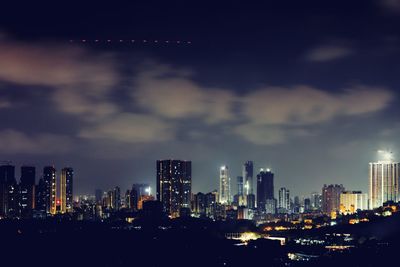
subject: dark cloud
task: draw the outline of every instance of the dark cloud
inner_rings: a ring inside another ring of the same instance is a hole
[[[5,129],[0,131],[0,147],[2,147],[2,153],[9,154],[35,154],[33,155],[41,154],[49,155],[60,154],[64,154],[73,150],[73,141],[70,137],[63,135],[59,135],[47,133],[41,133],[30,135],[24,133],[13,129]]]

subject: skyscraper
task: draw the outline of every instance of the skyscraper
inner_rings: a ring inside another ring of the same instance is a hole
[[[228,168],[227,166],[222,166],[220,169],[220,178],[219,189],[220,187],[219,196],[219,203],[224,204],[230,204],[230,180]]]
[[[121,194],[120,187],[116,186],[112,192],[111,205],[112,209],[116,210],[116,211],[120,210],[121,206]]]
[[[311,195],[311,206],[312,210],[321,210],[322,206],[322,197],[321,193],[316,192],[312,192]]]
[[[274,200],[274,175],[270,169],[261,169],[259,174],[257,176],[257,207],[260,211],[265,212],[266,208],[267,200]],[[268,201],[269,205],[270,204],[274,201]]]
[[[61,210],[61,213],[71,212],[73,208],[73,169],[68,167],[61,169],[60,189],[61,207],[60,212]]]
[[[322,189],[322,211],[326,214],[331,215],[332,212],[338,212],[340,208],[340,194],[346,189],[340,184],[341,185],[336,184],[333,184],[329,185],[324,185]]]
[[[45,193],[45,201],[46,213],[52,214],[56,214],[56,170],[54,167],[50,166],[45,166],[43,172],[43,179],[45,186],[44,185]]]
[[[162,203],[163,211],[173,217],[178,217],[182,209],[190,210],[191,202],[191,161],[173,160],[159,160],[156,162],[157,174],[157,199]]]
[[[400,163],[394,162],[390,159],[386,159],[388,160],[370,163],[369,164],[369,208],[372,209],[380,207],[384,203],[388,201],[392,201],[396,202],[400,200],[399,197],[399,190],[400,168]]]
[[[248,208],[253,209],[255,208],[255,197],[253,187],[254,189],[253,172],[253,162],[251,161],[246,161],[243,166],[242,175],[243,175],[245,192],[244,191],[246,198],[246,204]]]
[[[19,190],[19,195],[20,193],[19,199],[20,213],[22,218],[28,218],[32,216],[32,211],[35,207],[35,180],[36,174],[35,167],[27,166],[21,166],[21,176]]]
[[[234,201],[235,205],[240,206],[245,206],[247,205],[246,196],[244,190],[244,181],[243,176],[237,176],[237,194],[235,194],[234,199]]]
[[[196,194],[194,194],[193,201],[193,210],[195,214],[200,217],[205,217],[206,215],[206,195],[203,193],[199,192]]]
[[[17,185],[15,177],[15,166],[10,165],[4,165],[0,166],[0,206],[1,210],[0,211],[0,215],[12,217],[17,215],[18,211],[18,207],[17,194],[18,194]]]
[[[281,187],[278,194],[279,195],[278,200],[278,212],[281,213],[289,213],[290,211],[290,194],[289,190],[284,187]]]
[[[35,189],[35,199],[36,203],[35,206],[35,210],[45,213],[46,211],[47,197],[47,193],[46,184],[43,178],[44,177],[40,178],[38,183]]]
[[[130,193],[131,209],[136,210],[140,209],[139,208],[139,203],[142,197],[142,196],[151,194],[148,191],[150,190],[150,186],[147,184],[133,184]]]
[[[101,204],[102,200],[102,199],[104,192],[102,189],[96,189],[95,192],[95,198],[96,204]]]
[[[218,192],[219,191],[215,190],[211,192],[210,192],[205,195],[206,201],[205,199],[206,205],[206,216],[209,217],[216,219],[217,217],[216,215],[219,196],[218,197]]]
[[[244,195],[244,181],[243,176],[238,176],[237,179],[237,194],[241,196]]]

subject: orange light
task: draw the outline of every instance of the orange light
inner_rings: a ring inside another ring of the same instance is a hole
[[[271,231],[274,229],[272,227],[268,226],[263,229],[266,231]]]
[[[313,220],[312,222],[312,219],[305,219],[304,222],[306,224],[312,224]]]

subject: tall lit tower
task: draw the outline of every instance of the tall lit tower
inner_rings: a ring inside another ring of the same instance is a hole
[[[257,176],[257,207],[261,212],[265,212],[267,203],[271,203],[274,202],[274,173],[269,169],[263,170],[265,169],[260,169],[260,173]]]
[[[377,162],[373,162],[369,163],[369,208],[372,209],[380,207],[384,203],[388,201],[392,201],[396,202],[399,201],[399,190],[400,168],[400,163],[393,161],[392,153],[385,151],[378,151],[382,156],[382,160]]]
[[[73,208],[73,169],[71,168],[63,168],[61,172],[60,187],[61,208],[61,210],[60,208],[61,213],[71,212]]]
[[[45,196],[46,200],[45,205],[46,209],[46,213],[55,214],[56,214],[56,170],[54,167],[50,166],[45,166],[43,172],[43,178],[45,185]]]
[[[20,213],[23,218],[28,218],[32,216],[32,211],[35,207],[35,178],[36,174],[35,167],[29,166],[21,166],[21,176],[19,190],[19,197]]]
[[[281,213],[290,213],[290,192],[287,188],[283,187],[279,189],[278,196],[278,212]]]
[[[190,210],[191,202],[191,161],[173,160],[157,160],[157,199],[162,203],[163,211],[170,215],[172,217],[179,217],[181,211]]]
[[[15,177],[15,166],[7,164],[0,166],[0,215],[4,216],[8,216],[12,217],[17,215],[18,208],[17,197],[17,191],[16,189],[17,185]]]
[[[242,173],[244,181],[245,193],[247,205],[247,207],[252,209],[255,208],[255,197],[253,187],[254,189],[253,174],[253,162],[251,161],[246,161],[243,165]]]
[[[230,202],[230,180],[228,168],[227,166],[222,166],[220,169],[220,184],[219,189],[220,187],[219,198],[219,203],[224,204],[229,204]]]
[[[322,189],[322,210],[325,214],[330,215],[339,211],[340,209],[340,197],[341,193],[345,191],[345,189],[342,184],[335,184],[327,185],[325,184]]]

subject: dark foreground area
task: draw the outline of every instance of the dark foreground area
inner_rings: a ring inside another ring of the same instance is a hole
[[[54,219],[25,221],[21,220],[16,221],[0,220],[1,256],[1,266],[167,266],[331,266],[397,266],[400,244],[400,216],[396,215],[388,218],[362,225],[349,227],[331,227],[321,230],[290,234],[286,245],[282,246],[279,241],[261,239],[250,241],[245,245],[236,240],[227,240],[224,232],[245,231],[252,227],[250,223],[236,222],[214,222],[196,219],[165,221],[143,220],[130,224],[122,222],[112,223],[67,221]],[[341,250],[327,250],[322,246],[300,246],[291,241],[297,236],[317,237],[333,231],[350,231],[355,237],[351,249]],[[289,260],[288,253],[294,253],[320,256],[301,261]]]

